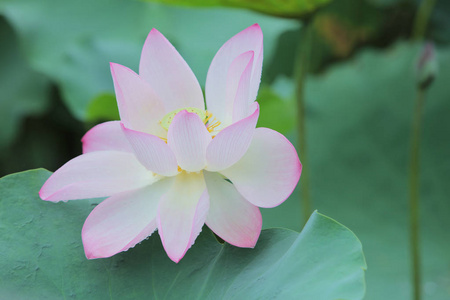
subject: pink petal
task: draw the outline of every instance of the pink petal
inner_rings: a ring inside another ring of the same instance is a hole
[[[248,247],[253,248],[257,241],[261,231],[262,225],[262,218],[259,208],[250,203],[242,197],[233,185],[225,180],[223,176],[217,173],[204,172],[205,179],[209,196],[210,206],[206,222],[207,226],[225,241],[233,245],[240,247]]]
[[[159,123],[166,113],[165,109],[163,104],[149,84],[128,68],[118,64],[111,63],[111,71],[114,82],[114,85],[122,123],[124,123],[127,128],[159,136],[165,136],[166,132]]]
[[[226,93],[224,102],[208,102],[208,108],[214,115],[218,119],[227,125],[232,123],[234,107],[236,103],[241,106],[248,107],[249,103],[248,99],[249,95],[249,86],[254,56],[254,51],[248,51],[243,53],[234,59],[229,68],[226,80]],[[236,98],[240,99],[236,102]]]
[[[83,243],[87,259],[109,257],[123,251],[125,251],[134,246],[153,233],[157,227],[156,222],[157,209],[159,201],[163,195],[168,191],[172,179],[165,179],[143,188],[114,195],[100,203],[91,213],[88,217],[83,227],[82,234]]]
[[[133,153],[133,150],[127,139],[123,133],[121,128],[120,121],[110,121],[97,125],[89,130],[82,138],[83,148],[83,153],[98,151],[103,151],[112,150],[125,152],[129,152]]]
[[[248,150],[241,160],[226,170],[220,172],[231,180],[238,191],[251,203],[260,207],[273,207],[282,203],[292,192],[297,184],[300,177],[302,166],[300,162],[296,151],[292,144],[282,135],[275,131],[265,128],[256,128],[253,139]]]
[[[140,76],[150,84],[163,101],[167,112],[186,107],[195,107],[200,109],[204,109],[203,94],[200,86],[195,76],[187,64],[177,51],[163,35],[155,29],[152,29],[148,36],[142,51],[139,69]]]
[[[254,24],[236,35],[229,40],[219,49],[212,62],[208,71],[205,91],[208,110],[214,113],[218,119],[222,121],[224,105],[230,101],[234,101],[234,97],[227,98],[231,90],[235,90],[230,85],[228,77],[231,76],[230,69],[236,59],[238,57],[244,53],[251,51],[254,53],[254,60],[252,66],[251,77],[249,85],[249,95],[247,100],[249,105],[255,100],[259,87],[262,66],[263,50],[263,37],[262,32],[258,24]],[[233,76],[239,80],[241,76],[236,68]],[[245,63],[242,56],[239,63]],[[246,64],[242,69],[241,73],[244,71]],[[233,95],[235,92],[231,92]]]
[[[253,54],[252,58],[249,63],[243,71],[237,86],[235,96],[233,100],[232,114],[232,121],[233,123],[245,118],[249,115],[249,109],[251,105],[249,102],[251,78],[251,74],[253,62]]]
[[[149,170],[157,174],[165,176],[172,176],[178,173],[178,167],[176,157],[168,145],[159,137],[149,134],[129,129],[122,124],[122,130],[131,145],[138,160]]]
[[[235,123],[225,128],[217,134],[217,135],[210,143],[206,151],[207,167],[207,171],[216,171],[225,169],[231,166],[241,159],[249,147],[252,140],[259,114],[259,106],[256,104],[256,109],[250,116]]]
[[[158,226],[158,232],[160,236],[165,250],[171,260],[178,263],[192,245],[200,232],[205,221],[209,206],[208,196],[206,192],[206,188],[202,173],[189,173],[183,172],[175,177],[175,182],[171,189],[162,199],[159,205],[157,218]]]
[[[41,199],[54,202],[71,200],[76,199],[84,199],[110,196],[122,192],[140,188],[152,183],[155,179],[155,175],[140,164],[134,155],[130,153],[114,151],[97,151],[81,155],[69,161],[55,172],[44,184],[39,193]]]
[[[211,136],[206,127],[197,114],[188,112],[184,110],[175,115],[169,128],[167,137],[169,145],[176,157],[179,166],[184,170],[191,172],[196,172],[202,170],[206,164],[206,148],[211,140]]]

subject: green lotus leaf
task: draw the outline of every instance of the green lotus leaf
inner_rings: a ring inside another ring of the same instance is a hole
[[[65,298],[94,299],[316,299],[362,299],[365,291],[364,272],[366,266],[360,242],[350,230],[333,220],[315,212],[301,233],[285,229],[263,230],[255,249],[244,249],[219,243],[209,229],[205,227],[193,246],[178,265],[169,259],[163,249],[157,233],[130,250],[107,259],[87,260],[84,255],[80,233],[83,222],[98,200],[77,200],[66,203],[51,203],[40,200],[37,192],[51,173],[42,169],[5,176],[0,182],[0,294],[9,299],[61,299]]]

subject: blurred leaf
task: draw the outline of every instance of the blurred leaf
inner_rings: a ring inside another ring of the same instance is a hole
[[[280,33],[287,29],[298,25],[296,21],[280,19],[249,12],[229,9],[214,9],[196,10],[185,8],[169,7],[159,4],[117,0],[104,0],[92,1],[88,0],[68,1],[46,0],[39,1],[29,0],[2,0],[0,4],[0,11],[11,23],[18,34],[25,53],[33,68],[49,76],[61,88],[62,96],[70,109],[78,119],[85,120],[90,101],[102,94],[114,92],[109,67],[110,61],[125,65],[137,71],[141,50],[147,35],[152,27],[157,27],[177,48],[195,72],[201,84],[205,82],[207,68],[215,53],[225,41],[238,32],[257,22],[261,25],[265,35],[265,55],[270,58],[274,41]]]
[[[316,72],[322,69],[324,65],[332,61],[345,59],[351,55],[357,47],[363,44],[376,41],[376,38],[383,35],[387,21],[392,12],[375,7],[362,0],[338,0],[320,11],[315,17],[311,26],[313,26],[314,46],[311,58],[310,68],[312,72]],[[384,38],[388,37],[385,34]]]
[[[0,177],[15,172],[22,171],[32,168],[46,167],[50,170],[55,170],[72,158],[82,153],[80,140],[85,131],[84,125],[73,118],[67,108],[62,102],[57,93],[55,87],[50,92],[49,103],[46,107],[46,112],[36,116],[29,116],[22,121],[21,129],[15,140],[1,152],[0,159]]]
[[[273,90],[266,86],[262,86],[259,91],[257,99],[261,107],[260,114],[258,121],[258,127],[265,127],[270,128],[279,132],[285,134],[293,130],[296,121],[295,120],[296,116],[295,103],[293,103],[293,99],[283,99],[274,92]]]
[[[0,74],[0,149],[4,150],[8,146],[13,142],[17,135],[23,118],[30,115],[34,115],[42,113],[47,108],[49,89],[49,81],[44,76],[33,71],[27,64],[19,49],[16,37],[12,29],[3,17],[0,16],[0,64],[2,67]]]
[[[436,1],[429,25],[429,28],[427,36],[428,38],[437,42],[437,43],[448,44],[450,43],[450,1]],[[417,0],[416,3],[420,3]]]
[[[314,28],[318,38],[330,48],[331,54],[337,57],[346,57],[350,54],[357,44],[368,41],[376,32],[380,14],[374,13],[377,11],[373,10],[373,14],[368,13],[366,16],[360,19],[365,21],[355,25],[348,17],[348,15],[340,15],[335,12],[323,12],[314,19]]]
[[[387,7],[395,5],[402,4],[406,2],[410,2],[415,0],[367,0],[368,3],[378,6],[383,7]]]
[[[295,30],[289,30],[281,34],[277,42],[276,52],[269,61],[266,60],[265,74],[267,82],[272,82],[280,75],[292,77],[296,58],[296,50],[299,44],[304,42],[305,29],[309,28],[312,32],[312,50],[308,66],[310,72],[317,74],[336,63],[347,59],[365,47],[386,47],[398,40],[409,35],[415,11],[412,6],[399,5],[385,8],[376,6],[365,0],[336,0],[318,11],[306,26]]]
[[[191,6],[226,6],[249,9],[275,16],[293,18],[299,18],[313,12],[316,9],[333,0],[285,0],[281,1],[275,0],[261,0],[257,1],[251,0],[147,0],[145,1],[162,2],[168,4]]]
[[[86,120],[92,122],[98,123],[104,121],[116,120],[120,120],[118,108],[115,95],[111,94],[101,94],[93,99],[88,108]]]
[[[162,247],[159,236],[155,234],[147,241],[126,252],[107,259],[87,260],[84,256],[80,235],[82,223],[92,208],[92,201],[74,201],[56,204],[42,201],[38,196],[39,189],[51,173],[41,169],[11,175],[0,179],[0,254],[0,293],[8,298],[22,298],[59,299],[68,297],[84,299],[103,299],[107,298],[126,299],[160,298],[175,299],[329,299],[362,299],[365,290],[364,281],[365,262],[360,242],[352,232],[332,219],[315,212],[301,234],[285,229],[273,229],[263,231],[255,249],[243,249],[218,243],[210,231],[205,228],[193,246],[178,265],[170,261]]]
[[[385,50],[366,50],[347,62],[336,65],[320,75],[309,77],[306,84],[307,120],[307,135],[310,172],[311,194],[314,208],[333,215],[354,230],[363,243],[369,269],[367,276],[367,300],[411,298],[408,221],[408,182],[410,133],[415,95],[415,62],[420,50],[417,44],[400,43]],[[448,182],[450,171],[450,141],[448,137],[450,130],[450,100],[449,96],[450,66],[450,48],[436,48],[440,70],[426,97],[421,155],[421,242],[423,277],[423,300],[450,300],[450,241],[448,237],[450,203],[448,199],[450,188]],[[264,227],[281,226],[298,230],[301,225],[300,193],[296,192],[279,207],[263,210]]]
[[[448,45],[450,42],[450,1],[441,0],[439,1],[434,1],[434,6],[426,29],[425,39],[429,40],[441,45]],[[413,22],[415,21],[415,17],[420,5],[425,0],[365,0],[368,2],[382,8],[393,8],[397,11],[396,26],[409,28],[405,36],[409,37],[413,28]],[[396,30],[392,25],[391,30]],[[410,17],[403,18],[408,15]]]

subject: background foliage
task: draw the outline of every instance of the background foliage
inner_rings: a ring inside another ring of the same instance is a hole
[[[73,201],[49,206],[37,196],[37,192],[51,173],[41,169],[7,176],[0,180],[0,217],[3,221],[0,251],[5,259],[0,260],[0,291],[3,297],[14,299],[57,299],[66,298],[99,299],[250,299],[292,299],[296,298],[315,299],[360,299],[364,293],[364,271],[366,267],[359,240],[349,230],[335,221],[315,212],[301,233],[284,229],[268,229],[263,231],[255,249],[244,249],[218,243],[213,234],[205,227],[193,246],[179,264],[175,264],[167,257],[157,233],[133,249],[110,258],[88,261],[84,255],[77,228],[81,228],[84,220],[98,201]],[[40,233],[36,239],[36,230]]]
[[[66,161],[81,153],[80,137],[96,123],[118,118],[109,66],[110,60],[137,69],[142,44],[151,28],[156,27],[173,43],[192,68],[203,87],[208,66],[217,49],[231,36],[253,23],[259,23],[264,33],[265,55],[262,83],[258,98],[261,105],[261,115],[258,126],[271,127],[287,135],[295,145],[297,136],[294,91],[295,50],[304,38],[300,22],[291,18],[279,18],[247,10],[254,1],[242,1],[244,8],[204,7],[202,1],[177,1],[201,6],[173,6],[157,3],[117,0],[78,1],[34,0],[0,0],[0,60],[2,64],[0,75],[0,175],[40,167],[54,171]],[[310,75],[306,82],[306,119],[313,207],[338,220],[353,230],[362,242],[368,265],[366,299],[406,299],[411,296],[407,220],[409,141],[415,93],[415,71],[414,67],[421,45],[409,41],[418,0],[335,0],[328,3],[318,1],[318,10],[312,19],[310,11],[300,9],[294,14],[312,22],[314,50],[309,66]],[[450,130],[450,87],[450,6],[448,1],[438,0],[427,33],[427,38],[436,42],[440,69],[437,79],[428,92],[425,108],[422,145],[421,204],[424,299],[448,299],[450,295],[450,275],[449,204],[450,144],[448,137]],[[265,228],[284,227],[300,231],[303,222],[299,202],[300,194],[298,190],[278,208],[263,211]],[[261,2],[269,4],[258,11],[268,11],[274,1]],[[216,5],[236,3],[232,1],[216,1]]]

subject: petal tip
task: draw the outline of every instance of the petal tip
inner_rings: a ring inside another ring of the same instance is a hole
[[[199,115],[193,112],[189,112],[189,111],[185,109],[181,111],[179,111],[181,112],[177,114],[180,114],[180,117],[184,117],[191,118],[191,117],[196,118],[196,117],[200,119]]]
[[[90,251],[85,245],[84,249],[86,258],[89,260],[91,260],[95,259],[111,257],[113,255],[102,255],[98,253],[95,253],[95,251]]]
[[[84,226],[83,226],[81,234],[83,246],[86,258],[89,260],[100,258],[104,257],[102,256],[97,253],[96,252],[93,246],[92,242],[89,242],[87,236],[86,223],[86,221]]]
[[[111,72],[113,75],[121,70],[130,72],[134,73],[134,71],[127,67],[117,63],[111,62],[110,61],[110,66]]]
[[[82,153],[84,154],[88,152],[87,149],[88,148],[87,145],[88,135],[90,131],[89,131],[85,133],[81,139],[82,149]]]
[[[58,192],[59,191],[54,191],[52,192],[48,190],[48,183],[51,178],[51,176],[44,184],[41,188],[38,194],[41,199],[41,200],[46,201],[54,202],[58,202],[61,200],[54,200],[54,196],[52,200],[52,196]]]
[[[38,194],[40,195],[38,196],[42,199],[41,200],[47,201],[48,198],[44,195],[44,191],[43,191],[45,184],[44,185],[40,190]]]
[[[186,253],[188,249],[186,248],[181,255],[178,253],[176,253],[167,247],[163,234],[161,234],[161,230],[159,229],[158,229],[158,233],[160,234],[161,241],[164,249],[169,259],[178,264],[182,258],[183,258]],[[158,225],[158,228],[159,228],[160,225]]]
[[[136,130],[129,128],[122,122],[120,122],[120,126],[123,132],[125,133],[129,132],[127,133],[137,133],[146,134],[146,133]]]
[[[248,51],[247,51],[238,56],[239,57],[244,57],[248,60],[247,67],[252,66],[255,54],[255,51],[251,50],[250,50]]]
[[[121,65],[116,63],[110,62],[110,70],[113,80],[116,81],[117,79],[116,80],[117,75],[116,74],[119,67],[121,67]]]
[[[185,109],[184,109],[182,110],[177,114],[184,115],[188,115],[192,113],[190,113]]]
[[[151,39],[156,38],[163,38],[165,41],[166,39],[162,33],[158,30],[156,28],[152,28],[147,37],[144,43],[144,48],[149,47],[147,46],[151,43]],[[142,59],[142,56],[141,57]]]
[[[184,257],[187,252],[189,248],[189,246],[185,247],[184,251],[173,251],[167,244],[163,233],[161,222],[160,213],[159,210],[156,218],[157,222],[158,233],[160,237],[161,241],[161,242],[166,253],[170,260],[171,260],[177,264],[178,264],[183,257]]]
[[[91,253],[86,252],[86,249],[85,251],[85,255],[88,260],[96,259],[96,257]]]
[[[259,24],[257,23],[254,24],[243,30],[243,32],[250,31],[254,31],[255,34],[262,35],[262,30]]]
[[[84,249],[85,255],[88,260],[90,260],[98,258],[93,252],[94,251],[90,251],[90,250],[84,241],[84,238],[82,237]]]
[[[119,64],[112,62],[108,63],[110,64],[110,68],[112,73],[114,73],[114,71],[119,65]]]
[[[177,264],[180,262],[184,255],[180,257],[175,256],[171,255],[168,254],[168,256],[171,260]]]
[[[191,112],[187,111],[189,110],[184,109],[175,114],[169,128],[175,126],[172,124],[176,124],[181,119],[187,119],[196,118],[196,117],[200,119],[200,118],[197,113]],[[178,121],[175,121],[176,120]]]
[[[236,246],[243,248],[247,248],[251,249],[255,248],[256,245],[259,238],[260,232],[262,230],[259,230],[259,232],[256,236],[245,241],[241,244]]]
[[[260,107],[260,106],[258,102],[256,101],[254,101],[252,105],[255,106],[255,112],[258,111],[259,113]]]
[[[151,34],[155,35],[156,34],[161,34],[161,32],[155,28],[152,28],[150,32],[149,31],[149,36]]]
[[[259,238],[259,233],[255,240],[251,240],[246,248],[254,249],[256,245]]]

